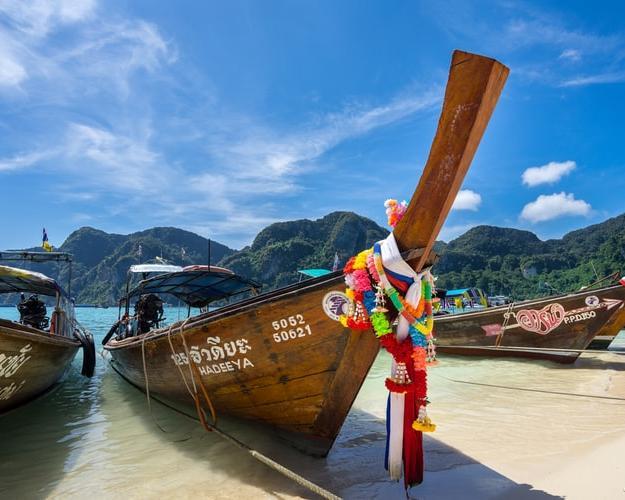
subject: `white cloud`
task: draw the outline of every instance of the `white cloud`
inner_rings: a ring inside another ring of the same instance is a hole
[[[123,18],[93,0],[62,0],[23,2],[16,0],[0,0],[0,15],[7,29],[0,31],[0,93],[0,100],[13,100],[11,106],[40,110],[33,117],[46,132],[31,133],[27,141],[11,143],[0,152],[0,174],[31,168],[59,183],[59,202],[83,204],[79,213],[87,213],[96,200],[103,211],[117,210],[122,216],[132,209],[137,217],[158,218],[159,222],[191,227],[207,220],[214,231],[251,235],[261,226],[284,216],[274,200],[276,194],[287,197],[305,189],[301,176],[326,164],[327,154],[341,144],[437,107],[442,97],[442,86],[421,92],[404,92],[385,102],[350,104],[286,129],[257,116],[236,115],[217,99],[212,83],[193,67],[186,71],[170,66],[178,59],[174,43],[163,36],[157,26],[137,18]],[[166,99],[162,106],[152,106],[154,95]],[[178,161],[168,157],[167,151],[183,152]],[[178,143],[191,145],[192,157]],[[162,116],[165,108],[172,116]]]
[[[64,168],[70,169],[83,178],[88,184],[113,189],[119,192],[140,192],[146,196],[165,189],[168,182],[173,181],[173,172],[149,145],[150,129],[140,129],[134,132],[134,136],[116,133],[97,127],[72,122],[68,129],[62,156],[67,161]]]
[[[96,0],[36,0],[32,1],[16,0],[3,0],[0,4],[0,12],[6,16],[15,29],[19,30],[30,36],[38,38],[43,37],[60,25],[82,22],[92,17],[95,12],[96,6]]]
[[[567,60],[569,61],[576,62],[580,60],[581,60],[581,53],[579,50],[573,49],[566,49],[561,52],[559,59]]]
[[[437,239],[445,242],[449,242],[454,239],[460,236],[472,228],[480,224],[474,223],[467,223],[469,224],[444,225]]]
[[[599,73],[601,74],[582,76],[577,76],[564,81],[559,85],[562,87],[576,87],[597,84],[604,84],[624,82],[625,80],[625,71],[616,71],[618,72]]]
[[[568,160],[570,161],[558,162],[553,161],[541,166],[528,168],[523,172],[522,177],[523,184],[531,187],[543,184],[551,184],[555,183],[568,174],[576,168],[576,162]]]
[[[0,86],[9,87],[18,87],[27,78],[27,74],[24,68],[16,59],[8,48],[2,45],[2,38],[0,38]]]
[[[341,143],[366,134],[374,130],[402,120],[417,113],[433,108],[440,102],[441,93],[439,88],[431,91],[397,97],[386,104],[375,106],[349,106],[343,110],[317,118],[314,123],[305,125],[298,130],[283,131],[249,123],[241,124],[240,120],[232,119],[230,125],[225,117],[221,117],[220,124],[222,131],[208,135],[206,146],[210,154],[229,166],[241,178],[283,182],[296,171],[302,173],[306,163],[316,160]]]
[[[568,28],[557,20],[543,14],[538,14],[532,17],[514,20],[505,25],[503,42],[515,48],[537,45],[550,45],[563,48],[563,54],[568,52],[568,56],[575,55],[575,51],[581,55],[581,49],[586,53],[608,52],[618,46],[622,41],[619,35],[601,35]],[[573,46],[577,49],[569,49]]]
[[[550,195],[540,195],[536,200],[525,205],[519,217],[533,223],[546,221],[565,216],[585,216],[591,213],[592,206],[583,200],[576,200],[573,194],[561,192]]]
[[[94,15],[97,6],[95,0],[65,0],[28,2],[8,0],[0,2],[0,18],[3,14],[9,21],[7,30],[0,31],[0,87],[18,88],[24,92],[36,92],[39,96],[46,95],[56,104],[61,100],[75,98],[76,94],[110,93],[115,89],[123,99],[128,96],[130,88],[129,80],[137,70],[154,72],[163,65],[176,61],[176,52],[169,42],[164,39],[155,25],[139,19],[117,19],[112,16]],[[103,82],[113,82],[113,90]]]
[[[471,190],[460,190],[457,195],[452,206],[451,210],[464,210],[477,211],[482,201],[481,195]]]
[[[124,208],[145,211],[162,221],[187,227],[196,227],[199,221],[206,220],[215,235],[237,234],[237,242],[242,242],[241,235],[251,236],[264,225],[282,218],[268,196],[292,194],[302,189],[299,176],[309,171],[311,164],[340,144],[433,107],[440,100],[439,91],[401,96],[379,106],[350,106],[340,111],[316,118],[311,122],[287,133],[272,127],[256,124],[248,116],[244,121],[221,111],[217,132],[208,125],[203,134],[192,139],[204,145],[204,154],[198,156],[196,161],[204,166],[199,174],[195,165],[171,163],[160,151],[155,132],[151,125],[122,118],[109,127],[81,122],[70,122],[58,136],[49,136],[49,147],[0,159],[0,172],[37,167],[41,173],[61,173],[68,179],[63,192],[83,194],[78,200],[88,203],[95,199],[112,201],[124,199]],[[67,201],[77,201],[76,194],[62,197]]]
[[[31,166],[54,155],[53,150],[46,150],[42,151],[36,151],[23,154],[19,154],[9,158],[4,159],[0,159],[0,172],[7,171],[17,170],[30,167]]]

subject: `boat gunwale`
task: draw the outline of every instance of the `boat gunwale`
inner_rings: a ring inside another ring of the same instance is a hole
[[[176,335],[181,331],[180,327],[187,321],[182,331],[198,327],[216,320],[225,315],[232,316],[245,312],[258,306],[269,304],[278,300],[282,300],[292,295],[298,294],[307,290],[325,285],[332,281],[342,280],[342,271],[336,271],[331,274],[298,283],[267,292],[218,309],[190,317],[185,320],[179,320],[167,326],[138,335],[120,340],[112,339],[103,347],[108,350],[120,349],[142,343],[145,337],[145,343],[157,340],[167,335],[171,328],[172,335]]]
[[[16,322],[10,320],[0,319],[0,342],[5,335],[14,338],[19,337],[35,341],[59,346],[60,345],[79,348],[81,344],[78,340],[64,336],[57,335],[44,331],[30,328]],[[10,323],[12,326],[8,326],[4,323]]]

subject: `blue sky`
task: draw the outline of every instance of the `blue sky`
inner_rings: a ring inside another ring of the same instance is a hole
[[[509,80],[441,237],[447,241],[479,223],[528,229],[547,239],[624,212],[625,173],[625,5],[621,2],[485,2],[283,1],[177,2],[72,0],[40,1],[1,0],[0,5],[0,225],[0,249],[37,245],[44,225],[53,244],[59,245],[70,232],[84,224],[111,232],[126,233],[158,225],[180,226],[240,249],[264,226],[274,221],[320,217],[334,210],[352,210],[385,224],[383,201],[390,197],[408,199],[413,192],[433,138],[452,49],[459,48],[495,57],[511,68]]]

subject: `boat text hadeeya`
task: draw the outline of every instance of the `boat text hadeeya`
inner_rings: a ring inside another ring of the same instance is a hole
[[[18,306],[20,318],[17,322],[0,318],[0,414],[22,405],[45,393],[59,382],[69,367],[79,348],[83,347],[83,375],[92,377],[95,365],[95,351],[92,336],[78,324],[75,318],[72,300],[56,281],[40,273],[0,264],[0,294],[14,293],[22,295]],[[35,262],[66,262],[71,264],[71,256],[65,253],[21,252],[0,252],[0,261]],[[51,297],[54,301],[52,312],[48,317],[46,305],[40,297]]]
[[[519,357],[550,360],[562,363],[573,363],[597,336],[612,338],[625,324],[625,281],[617,282],[614,274],[612,283],[598,288],[589,287],[573,293],[511,303],[495,307],[488,307],[475,312],[443,315],[435,318],[437,345],[439,352],[462,355]]]
[[[121,314],[104,348],[110,352],[112,365],[126,380],[161,399],[185,405],[193,410],[212,406],[217,415],[225,414],[267,424],[292,443],[310,453],[323,456],[328,453],[379,350],[379,342],[372,332],[347,329],[339,320],[348,302],[343,275],[337,272],[246,299],[234,304],[195,316],[167,327],[156,325],[145,333],[137,329],[140,319]],[[413,269],[420,270],[430,262],[432,247],[456,196],[507,78],[508,69],[493,59],[455,50],[453,56],[440,119],[429,157],[418,185],[403,217],[392,232],[398,250]],[[411,429],[409,438],[420,446],[414,450],[417,471],[408,483],[418,483],[422,475],[423,462],[420,456],[421,432]],[[239,278],[232,274],[213,284],[214,291]],[[140,285],[147,293],[150,278]],[[185,277],[193,284],[192,270]],[[209,287],[203,292],[210,302]]]

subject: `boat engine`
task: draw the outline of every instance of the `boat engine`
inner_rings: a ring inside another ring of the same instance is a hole
[[[146,333],[153,328],[158,328],[159,324],[163,319],[163,301],[155,294],[147,294],[141,296],[135,305],[135,313],[138,323],[139,333]]]
[[[46,318],[47,310],[44,302],[40,300],[36,294],[31,295],[27,300],[22,293],[20,303],[16,306],[20,314],[20,322],[25,325],[41,330],[48,328],[49,322],[49,318]]]

